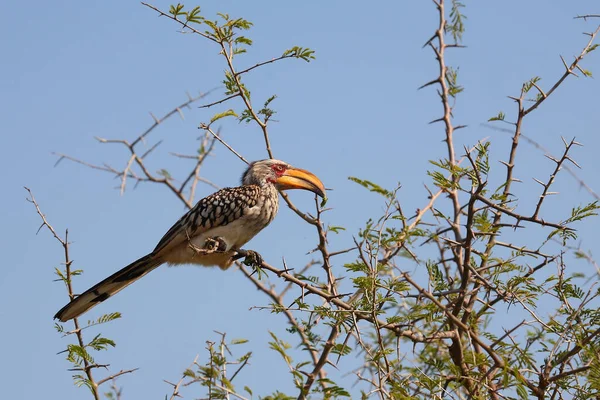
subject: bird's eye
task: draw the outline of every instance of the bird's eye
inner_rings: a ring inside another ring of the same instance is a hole
[[[285,171],[285,167],[284,166],[279,164],[276,164],[272,167],[276,172],[281,173]]]

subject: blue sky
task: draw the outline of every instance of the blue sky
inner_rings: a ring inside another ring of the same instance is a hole
[[[40,222],[22,187],[30,186],[55,229],[70,229],[72,259],[86,273],[76,283],[80,291],[151,250],[162,235],[185,210],[176,198],[161,187],[145,184],[120,196],[112,177],[65,161],[54,169],[56,151],[94,162],[123,166],[127,159],[124,149],[97,144],[93,136],[133,139],[153,122],[148,112],[160,116],[186,100],[186,92],[208,91],[220,85],[225,66],[213,44],[192,35],[180,35],[176,24],[136,2],[30,1],[26,3],[4,2],[0,16],[0,43],[4,60],[0,66],[0,133],[2,140],[3,195],[0,200],[0,240],[4,254],[0,277],[0,317],[5,327],[0,334],[0,374],[8,384],[3,387],[4,398],[83,398],[86,394],[73,386],[64,357],[57,355],[69,341],[54,332],[52,316],[67,300],[63,286],[53,282],[53,270],[62,260],[61,249],[45,230],[35,235]],[[270,130],[275,156],[317,174],[332,191],[328,205],[335,208],[325,218],[327,223],[346,226],[347,231],[331,240],[332,250],[348,247],[362,223],[382,210],[380,200],[346,179],[349,175],[369,179],[389,188],[401,181],[400,198],[407,211],[425,205],[428,160],[445,157],[442,125],[427,125],[442,114],[434,89],[416,90],[435,76],[437,68],[430,50],[421,48],[436,27],[437,17],[432,3],[426,1],[388,2],[258,2],[213,1],[186,5],[201,5],[205,16],[223,12],[255,22],[249,34],[255,45],[238,62],[245,67],[276,56],[296,44],[316,50],[316,61],[287,60],[258,70],[246,80],[255,100],[279,95],[273,105],[278,112]],[[116,349],[99,357],[109,361],[112,369],[142,367],[139,371],[120,380],[126,398],[163,397],[170,389],[162,380],[176,380],[198,353],[204,355],[205,341],[218,338],[213,330],[226,331],[229,338],[248,337],[255,353],[252,365],[241,379],[259,394],[291,388],[285,366],[268,347],[268,328],[289,340],[280,316],[248,308],[268,303],[237,270],[161,268],[90,313],[90,317],[119,309],[125,317],[101,329],[118,343]],[[588,40],[580,32],[593,30],[597,21],[573,20],[574,15],[599,12],[595,1],[559,2],[513,0],[500,2],[467,2],[466,49],[451,50],[450,63],[460,66],[459,82],[465,89],[455,108],[456,123],[469,125],[457,134],[457,149],[488,136],[492,142],[493,167],[504,173],[497,159],[507,159],[509,136],[481,126],[501,109],[513,120],[516,108],[506,96],[517,95],[523,82],[538,74],[545,89],[563,73],[559,54],[570,60]],[[597,150],[599,146],[598,79],[569,79],[524,125],[523,131],[557,155],[563,147],[559,136],[575,137],[585,145],[573,154],[582,168],[577,174],[596,190],[600,190]],[[249,244],[275,266],[283,258],[300,266],[311,259],[305,253],[314,246],[313,231],[283,206],[277,220]],[[187,170],[186,163],[168,156],[168,152],[194,152],[199,124],[220,109],[202,110],[185,110],[185,121],[174,117],[153,133],[153,140],[166,139],[160,154],[153,159],[152,169],[167,167],[174,176]],[[204,176],[220,186],[235,186],[245,166],[220,145],[204,168]],[[260,132],[252,126],[227,124],[223,132],[226,139],[248,159],[266,158]],[[549,200],[546,215],[559,220],[572,205],[591,201],[591,197],[564,173],[556,183],[562,197]],[[540,152],[523,143],[519,153],[517,175],[526,183],[533,177],[547,177],[552,165]],[[596,249],[599,227],[595,221],[580,227],[581,246]],[[312,210],[312,195],[292,192],[292,198],[302,208]],[[593,53],[582,65],[600,75],[600,55]],[[523,198],[539,188],[529,184],[517,189]],[[207,195],[214,189],[201,185],[198,195]],[[170,2],[151,3],[166,11]],[[208,99],[218,100],[218,91]]]

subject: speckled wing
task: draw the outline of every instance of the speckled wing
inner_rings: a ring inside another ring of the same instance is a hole
[[[233,188],[224,188],[202,199],[175,223],[162,238],[152,253],[157,254],[162,253],[196,236],[208,231],[212,228],[229,224],[244,215],[244,210],[251,207],[255,206],[259,200],[260,194],[260,187],[255,185],[247,185]]]

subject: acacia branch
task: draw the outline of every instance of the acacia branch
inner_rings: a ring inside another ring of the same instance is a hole
[[[97,385],[99,386],[108,381],[110,381],[122,375],[132,373],[138,370],[140,368],[133,368],[135,369],[123,370],[122,370],[114,374],[102,379],[98,381]]]
[[[162,117],[158,119],[154,118],[155,122],[145,131],[141,134],[132,142],[131,146],[134,146],[141,141],[142,141],[159,125],[167,119],[176,114],[176,113],[180,115],[183,120],[183,115],[180,109],[186,108],[190,109],[190,105],[202,99],[212,92],[214,89],[205,93],[202,93],[195,97],[193,97],[188,94],[188,100],[167,113]]]
[[[249,72],[259,67],[285,59],[290,58],[295,58],[297,57],[291,54],[287,54],[289,55],[283,55],[279,57],[273,58],[270,60],[258,63],[252,66],[241,71],[235,72],[238,76]]]
[[[581,179],[569,165],[563,163],[563,168],[578,182],[579,186],[583,188],[592,196],[597,200],[600,200],[600,196],[582,179]],[[551,152],[545,147],[530,137],[522,133],[520,137],[533,146],[537,149],[545,153],[546,156]],[[487,128],[507,133],[512,133],[512,131],[505,128],[495,126],[488,124],[481,124]]]
[[[137,154],[136,145],[141,142],[159,125],[172,116],[176,114],[183,116],[181,109],[185,108],[189,108],[192,103],[196,102],[205,97],[209,93],[205,93],[194,97],[188,96],[188,100],[165,114],[160,118],[154,118],[154,123],[131,142],[123,139],[114,139],[96,138],[100,143],[111,144],[119,144],[125,146],[128,150],[130,154],[127,164],[123,170],[119,171],[108,165],[100,166],[63,154],[55,153],[59,158],[55,165],[64,159],[78,163],[90,168],[95,169],[113,174],[121,180],[120,189],[122,195],[125,191],[126,183],[128,178],[136,179],[136,185],[142,182],[150,182],[162,184],[166,186],[190,209],[193,205],[193,189],[189,200],[183,193],[186,185],[193,179],[194,190],[197,182],[205,182],[213,186],[214,184],[201,178],[198,174],[201,166],[209,152],[207,151],[203,154],[199,154],[196,158],[196,164],[193,170],[184,181],[180,188],[176,188],[169,177],[158,177],[151,173],[145,164],[145,157],[149,155],[162,142],[160,141],[141,155]],[[133,171],[133,164],[137,165],[142,172],[141,176]],[[212,144],[209,149],[212,150]]]
[[[214,42],[218,42],[217,40],[202,32],[195,29],[190,26],[185,22],[180,20],[176,17],[170,14],[165,13],[159,9],[147,3],[143,2],[141,2],[141,4],[159,13],[160,15],[158,16],[164,16],[179,23],[185,28],[189,29],[189,31],[199,35],[209,40]]]
[[[298,400],[304,400],[308,394],[317,377],[322,373],[322,370],[328,360],[329,355],[334,347],[335,346],[335,342],[340,332],[338,324],[334,323],[332,327],[328,338],[324,345],[320,356],[318,361],[315,365],[313,371],[309,373],[306,381],[298,397]]]
[[[45,226],[53,235],[63,248],[65,261],[65,277],[64,282],[67,288],[69,299],[73,300],[75,296],[72,285],[72,273],[71,269],[72,261],[69,255],[68,229],[66,230],[64,239],[61,238],[47,220],[45,216],[42,212],[32,192],[29,188],[25,187],[30,197],[26,200],[34,205],[38,214],[42,220],[42,224],[37,232]],[[100,400],[100,395],[98,389],[99,383],[94,380],[92,369],[98,367],[89,363],[86,357],[82,357],[83,363],[83,367],[82,369],[85,373],[89,382],[90,388],[95,400]],[[74,318],[73,320],[77,341],[81,349],[85,349],[85,344],[83,339],[83,335],[80,329],[78,319]]]
[[[552,227],[558,229],[562,231],[574,231],[574,229],[567,227],[563,225],[545,221],[545,220],[535,217],[529,217],[517,214],[510,210],[494,203],[490,200],[480,194],[476,194],[476,198],[490,207],[494,209],[501,214],[505,214],[518,220],[519,221],[525,221],[534,223],[538,224],[542,226],[547,226]]]
[[[310,341],[303,327],[299,324],[297,320],[289,309],[283,302],[282,295],[275,292],[274,288],[267,288],[264,284],[254,277],[252,273],[251,274],[241,262],[235,262],[245,276],[255,285],[257,289],[264,293],[274,301],[280,308],[300,338],[302,344],[309,353],[312,359],[313,365],[316,367],[319,361],[318,353]],[[326,386],[322,380],[326,378],[325,372],[319,369],[320,384],[324,389]]]
[[[589,52],[589,50],[593,43],[597,35],[600,30],[600,25],[589,35],[590,37],[588,43],[584,47],[578,56],[576,56],[573,62],[568,66],[563,62],[565,66],[565,72],[546,93],[545,96],[542,96],[538,99],[531,106],[526,109],[522,110],[523,117],[525,116],[534,110],[548,98],[563,82],[569,75],[574,75],[574,70],[578,68],[580,63],[583,59]]]
[[[581,145],[573,139],[570,143],[566,144],[562,157],[558,160],[553,157],[546,155],[550,160],[554,161],[556,165],[554,170],[551,174],[547,182],[542,184],[544,188],[542,193],[537,204],[534,212],[532,218],[537,218],[539,213],[541,209],[542,204],[546,197],[546,196],[550,194],[549,190],[553,183],[558,173],[561,169],[565,161],[569,160],[573,162],[568,155],[573,145]]]

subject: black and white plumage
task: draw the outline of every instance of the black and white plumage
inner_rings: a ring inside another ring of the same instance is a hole
[[[270,159],[253,162],[242,176],[242,186],[222,189],[202,199],[173,225],[159,242],[153,251],[95,285],[74,299],[60,310],[54,317],[64,322],[77,317],[121,290],[164,263],[172,265],[185,264],[195,264],[207,266],[218,266],[224,270],[232,264],[237,251],[270,223],[277,213],[279,204],[278,190],[297,189],[309,190],[324,198],[324,187],[321,181],[310,172],[293,167],[282,161]]]

